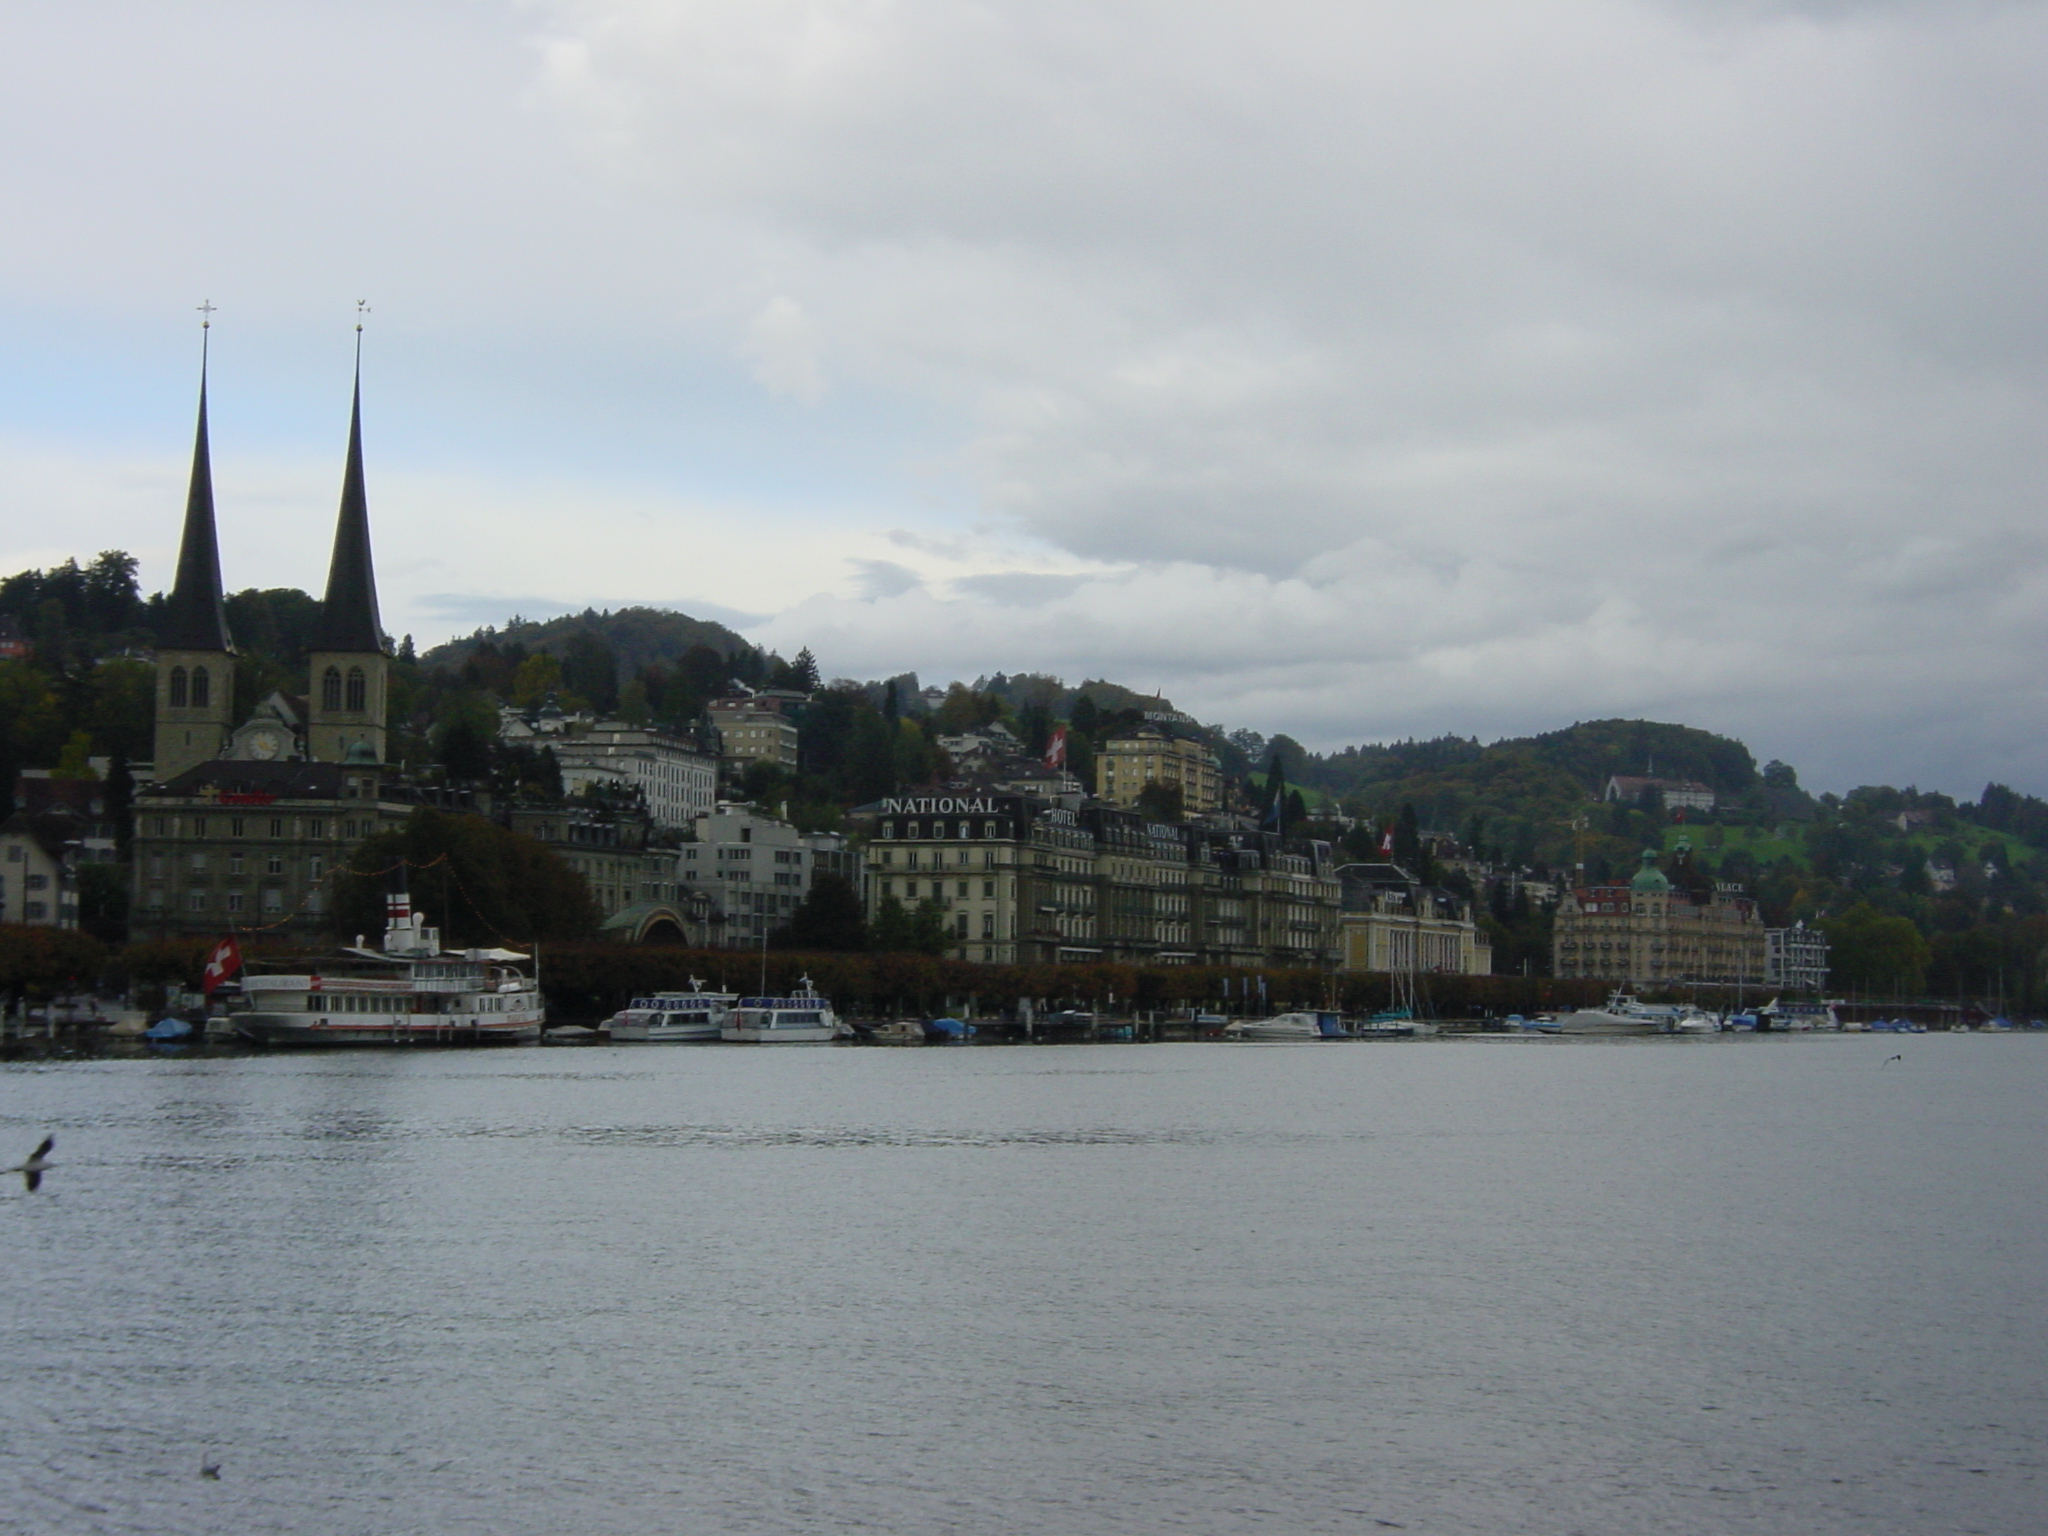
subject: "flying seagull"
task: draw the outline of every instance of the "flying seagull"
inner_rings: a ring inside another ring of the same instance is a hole
[[[54,1134],[45,1138],[24,1163],[2,1171],[7,1172],[18,1172],[23,1174],[27,1191],[32,1193],[38,1189],[45,1169],[51,1166],[47,1156],[54,1147]]]
[[[1902,1062],[1903,1058],[1902,1054],[1895,1054],[1884,1061],[1880,1065],[1887,1065],[1893,1062]]]

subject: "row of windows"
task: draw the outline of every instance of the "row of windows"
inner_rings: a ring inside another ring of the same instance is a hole
[[[349,667],[345,677],[338,667],[330,666],[322,674],[321,687],[322,706],[324,710],[362,712],[367,708],[366,674],[361,667]]]
[[[169,706],[176,708],[205,708],[210,706],[211,682],[209,668],[197,665],[188,672],[183,666],[173,666],[169,678]]]
[[[905,869],[916,869],[920,867],[920,855],[918,849],[905,849],[903,862]],[[955,851],[954,867],[968,867],[972,862],[972,851],[962,848]],[[994,850],[983,848],[980,863],[982,867],[995,867],[997,861]],[[938,869],[945,867],[944,850],[931,850],[931,868]],[[893,866],[895,850],[884,848],[880,854],[880,863],[884,866]],[[1046,865],[1048,861],[1040,860],[1041,865]]]
[[[187,913],[203,913],[213,910],[213,895],[205,889],[191,889],[184,893],[182,907]],[[268,887],[260,892],[261,910],[265,915],[274,917],[284,912],[284,893],[280,888]],[[248,893],[238,890],[224,892],[219,909],[231,915],[250,911]],[[145,906],[153,911],[161,911],[170,903],[167,894],[162,889],[153,889],[145,894]],[[322,908],[322,894],[317,890],[309,894],[304,904],[305,912],[318,913]]]
[[[212,855],[195,852],[186,856],[186,870],[191,876],[206,876],[213,867]],[[225,857],[225,872],[232,877],[248,873],[250,857],[240,852],[230,852]],[[271,877],[286,874],[286,859],[282,853],[268,853],[259,856],[264,866],[263,872]],[[325,875],[325,855],[315,854],[306,856],[306,871],[309,878],[317,880]],[[148,856],[148,872],[152,877],[161,878],[166,874],[168,855],[152,854]]]
[[[948,838],[948,824],[943,820],[934,820],[929,823],[929,834],[922,830],[926,824],[915,820],[905,822],[904,838],[916,839],[926,836],[936,839]],[[1002,824],[996,821],[987,821],[982,824],[981,838],[991,840],[1002,837]],[[964,820],[957,823],[957,831],[953,835],[960,840],[972,840],[975,835],[972,823]],[[880,841],[892,841],[896,836],[894,821],[885,821],[881,824]]]
[[[328,835],[328,822],[325,818],[289,819],[284,818],[208,817],[195,815],[188,819],[159,816],[150,817],[149,835],[155,838],[169,838],[185,835],[201,840],[213,835],[236,839],[257,836],[281,839],[325,840]],[[344,819],[334,822],[335,836],[348,841],[371,835],[377,828],[374,819]],[[251,833],[251,824],[268,830]]]
[[[908,900],[919,900],[919,881],[906,879],[902,884],[902,896]],[[942,880],[927,881],[930,887],[929,895],[931,899],[942,900],[946,898],[946,882]],[[971,881],[963,880],[955,881],[954,895],[959,899],[967,899],[970,894]],[[981,882],[983,899],[995,899],[997,881],[985,880]],[[895,894],[894,882],[885,879],[879,883],[879,893],[885,897]]]

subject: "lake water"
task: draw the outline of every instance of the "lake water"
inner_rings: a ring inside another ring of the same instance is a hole
[[[921,1049],[662,1047],[12,1063],[0,1068],[0,1151],[12,1160],[54,1129],[58,1163],[38,1195],[0,1190],[0,1531],[44,1533],[404,1533],[1014,1532],[1857,1533],[2016,1532],[2043,1528],[2048,1038],[1979,1035]]]

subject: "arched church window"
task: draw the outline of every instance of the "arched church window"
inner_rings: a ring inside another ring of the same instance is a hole
[[[360,713],[366,709],[366,681],[364,671],[359,667],[351,667],[347,677],[347,710]]]
[[[207,708],[210,703],[210,679],[208,669],[202,666],[192,668],[190,683],[190,700],[193,708]]]
[[[171,668],[169,679],[169,706],[179,708],[186,707],[188,703],[188,684],[186,671],[181,665]]]
[[[321,695],[322,709],[331,711],[340,710],[342,702],[342,679],[338,669],[331,666],[322,674]]]

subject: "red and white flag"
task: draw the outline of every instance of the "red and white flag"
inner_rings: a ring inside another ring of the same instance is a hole
[[[210,997],[213,991],[241,968],[242,958],[236,940],[231,936],[222,939],[209,954],[203,970],[203,994]]]
[[[1054,728],[1045,756],[1045,766],[1049,769],[1064,769],[1067,761],[1067,734],[1065,726]]]
[[[1384,831],[1381,843],[1381,849],[1382,853],[1389,856],[1393,854],[1395,845],[1393,829],[1389,827]]]

